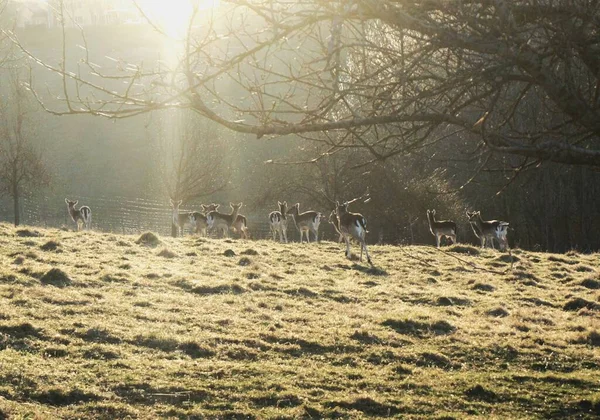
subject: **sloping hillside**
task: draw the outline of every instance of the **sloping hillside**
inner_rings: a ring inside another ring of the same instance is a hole
[[[154,239],[149,234],[136,243],[139,237],[0,226],[0,417],[73,418],[163,418],[167,417],[272,418],[374,417],[441,418],[591,418],[600,414],[600,261],[598,255],[561,255],[513,251],[513,269],[509,255],[460,245],[441,252],[432,247],[371,246],[375,268],[344,259],[342,246],[334,243],[282,245],[268,241],[211,240],[195,237]]]

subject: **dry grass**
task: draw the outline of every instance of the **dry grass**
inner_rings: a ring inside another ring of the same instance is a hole
[[[509,272],[510,260],[498,252],[460,247],[443,254],[430,247],[370,246],[376,268],[344,259],[342,246],[334,243],[283,245],[268,241],[226,241],[195,238],[150,238],[154,248],[133,236],[37,229],[33,235],[0,223],[0,418],[187,418],[191,417],[246,418],[404,417],[413,418],[591,418],[600,414],[599,349],[600,292],[596,287],[600,265],[598,255],[555,255],[514,250],[515,268]]]

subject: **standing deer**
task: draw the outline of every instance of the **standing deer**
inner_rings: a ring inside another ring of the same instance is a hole
[[[174,226],[176,226],[178,234],[181,236],[184,236],[184,231],[185,225],[191,223],[191,218],[192,212],[185,212],[179,213],[179,207],[182,203],[182,200],[174,201],[170,198],[170,204],[172,208],[172,222]]]
[[[445,221],[436,221],[435,218],[436,210],[427,210],[427,216],[431,233],[436,237],[436,247],[439,248],[440,246],[440,242],[442,237],[447,237],[452,241],[452,245],[456,243],[457,226],[455,222],[447,220]]]
[[[303,234],[306,233],[307,242],[310,243],[310,236],[309,232],[313,232],[316,241],[318,241],[318,229],[320,224],[321,218],[321,213],[313,211],[308,211],[303,213],[299,213],[299,204],[298,202],[287,211],[287,214],[292,216],[295,224],[297,228],[300,233],[300,242],[303,243]]]
[[[346,257],[351,258],[350,245],[350,237],[351,237],[358,241],[361,247],[361,251],[359,260],[362,262],[363,249],[365,251],[368,263],[372,265],[372,262],[369,255],[365,238],[367,232],[366,225],[366,219],[361,214],[349,212],[348,209],[349,204],[357,200],[357,199],[340,204],[336,200],[336,208],[335,210],[338,221],[339,230],[343,236],[346,243]]]
[[[249,234],[247,226],[247,220],[246,216],[239,214],[238,214],[235,221],[231,227],[234,231],[235,232],[240,234],[241,239],[249,239]]]
[[[339,223],[336,212],[336,209],[335,209],[331,211],[331,212],[328,219],[328,223],[332,225],[339,236],[338,239],[338,243],[341,243],[344,239],[344,237],[339,228]]]
[[[202,236],[207,236],[207,231],[208,225],[206,213],[217,209],[218,205],[213,204],[207,205],[201,204],[202,212],[193,212],[189,214],[190,223],[195,227],[194,231]]]
[[[467,210],[466,214],[476,236],[480,239],[482,249],[488,242],[494,250],[494,239],[498,240],[500,250],[506,250],[508,246],[507,234],[509,223],[502,221],[495,220],[485,221],[481,218],[480,211],[474,212],[468,212]]]
[[[281,243],[288,243],[287,234],[287,202],[285,201],[282,203],[278,201],[279,211],[272,211],[269,215],[270,230],[273,236],[273,239],[275,242],[277,234],[279,234],[279,239]]]
[[[92,216],[90,207],[86,206],[82,206],[78,209],[75,209],[75,205],[77,205],[79,201],[71,201],[65,197],[65,202],[68,207],[68,212],[72,219],[77,225],[77,231],[80,231],[84,226],[86,230],[90,230],[91,226],[91,218]]]
[[[230,214],[221,213],[216,210],[210,211],[207,215],[207,220],[208,228],[211,229],[221,230],[224,237],[229,237],[228,232],[232,225],[236,222],[239,211],[243,204],[241,202],[237,204],[231,203],[230,204],[232,211]]]

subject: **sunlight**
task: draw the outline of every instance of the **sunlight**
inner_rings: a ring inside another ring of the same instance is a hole
[[[172,0],[168,1],[158,0],[147,0],[145,1],[139,1],[138,4],[150,20],[158,27],[171,37],[180,38],[184,36],[194,9],[196,6],[199,14],[203,12],[218,6],[220,0]]]

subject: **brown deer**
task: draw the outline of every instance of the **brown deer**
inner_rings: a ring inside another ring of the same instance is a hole
[[[346,243],[346,257],[351,258],[350,245],[350,239],[351,237],[358,241],[361,247],[361,251],[359,260],[362,262],[363,249],[365,251],[368,263],[372,265],[372,262],[369,255],[365,238],[368,232],[366,228],[367,223],[365,218],[361,214],[349,212],[348,209],[349,204],[357,200],[356,199],[349,202],[345,202],[341,204],[337,201],[335,210],[338,221],[339,230],[343,236]]]
[[[288,243],[287,234],[287,225],[288,221],[287,214],[287,202],[285,201],[282,203],[278,201],[279,211],[274,211],[269,214],[269,218],[270,230],[273,236],[273,239],[275,242],[277,234],[279,234],[279,239],[281,243]]]
[[[207,215],[207,221],[208,229],[222,230],[223,237],[228,237],[229,230],[233,225],[236,222],[239,211],[243,204],[241,202],[237,204],[231,203],[230,204],[232,211],[230,214],[221,213],[216,210],[210,211]]]
[[[250,237],[249,232],[247,226],[247,220],[246,216],[239,214],[238,214],[235,221],[231,227],[234,231],[235,232],[240,234],[241,239],[249,239]]]
[[[310,236],[309,232],[313,232],[316,241],[318,241],[318,229],[320,224],[321,218],[321,213],[314,211],[309,211],[301,213],[299,211],[299,204],[298,202],[287,211],[287,214],[292,216],[295,224],[297,228],[300,233],[300,242],[303,243],[303,234],[306,233],[307,242],[310,243]]]
[[[335,209],[331,211],[331,212],[328,219],[328,223],[332,225],[339,236],[338,239],[338,243],[341,243],[344,239],[344,237],[339,228],[339,222],[337,218],[336,210]]]
[[[194,231],[202,236],[207,236],[207,230],[208,226],[206,213],[217,209],[218,205],[213,204],[207,205],[201,204],[202,212],[198,212],[196,211],[189,214],[190,223],[195,227]]]
[[[506,250],[508,246],[507,234],[509,223],[502,221],[495,220],[485,221],[481,218],[480,211],[474,212],[466,212],[466,213],[470,223],[476,236],[478,236],[481,242],[481,246],[483,249],[488,242],[494,250],[494,239],[498,240],[500,250]]]
[[[78,201],[72,201],[66,198],[65,197],[65,201],[68,207],[68,211],[71,218],[77,225],[77,231],[80,231],[83,227],[86,230],[90,230],[91,226],[91,218],[92,216],[90,207],[86,206],[82,206],[78,209],[75,209],[75,207],[78,203]]]
[[[172,208],[172,222],[174,226],[176,226],[178,234],[184,237],[185,225],[191,223],[191,212],[184,212],[180,213],[179,208],[182,203],[182,200],[174,201],[170,198],[170,204]]]
[[[436,210],[427,210],[427,216],[431,233],[435,236],[436,240],[436,247],[439,248],[440,246],[440,242],[442,237],[447,237],[452,241],[452,245],[456,243],[457,226],[455,222],[449,220],[439,221],[435,220]]]

